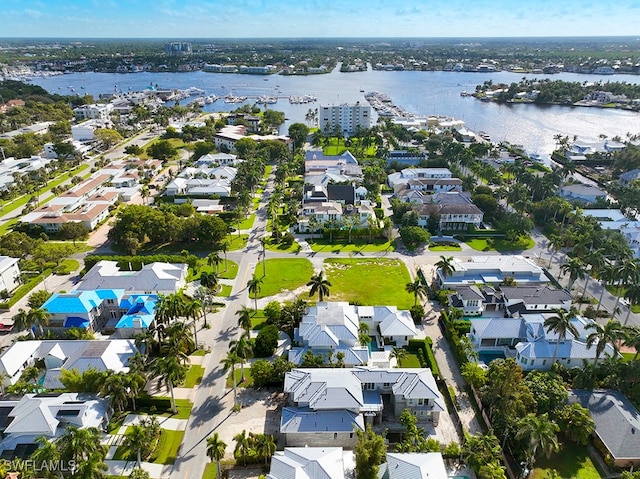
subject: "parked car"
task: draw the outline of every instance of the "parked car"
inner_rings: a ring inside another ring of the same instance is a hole
[[[0,334],[8,333],[12,331],[13,328],[13,324],[8,324],[0,323]]]

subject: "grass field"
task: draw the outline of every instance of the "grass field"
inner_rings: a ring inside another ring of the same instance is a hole
[[[309,260],[302,258],[266,259],[266,276],[262,277],[263,269],[261,264],[257,264],[254,277],[264,279],[257,298],[262,298],[274,295],[287,290],[293,290],[306,284],[314,273],[312,264]]]
[[[208,352],[208,351],[203,349],[199,349],[197,350],[190,355],[193,356],[197,356],[201,357],[205,356]]]
[[[233,279],[237,276],[238,268],[238,264],[231,260],[224,261],[224,254],[220,254],[220,256],[223,260],[218,266],[218,274],[220,279]],[[186,281],[193,281],[199,279],[202,272],[215,272],[215,267],[207,265],[207,258],[199,258],[197,264],[197,273],[193,275],[193,271],[191,268]]]
[[[208,462],[205,467],[205,469],[202,476],[202,479],[217,479],[217,466],[215,461],[211,461],[213,462]]]
[[[441,245],[434,243],[433,243],[429,245],[429,250],[432,251],[459,251],[462,249],[460,245],[455,246],[451,245]]]
[[[400,361],[400,367],[405,368],[420,368],[421,366],[418,358],[417,355],[416,355],[412,353],[408,353],[406,357]]]
[[[545,479],[554,468],[562,478],[581,479],[600,479],[602,477],[591,460],[585,447],[565,441],[561,449],[557,454],[553,454],[549,459],[541,458],[536,461],[536,466],[531,476],[532,479]]]
[[[188,388],[192,388],[199,384],[200,384],[205,371],[203,367],[199,365],[191,365],[187,373],[184,383],[183,387]]]
[[[473,249],[479,251],[513,251],[526,250],[532,248],[535,243],[533,239],[529,237],[526,237],[516,242],[508,241],[502,238],[474,238],[465,240],[465,243]]]
[[[229,285],[223,285],[222,284],[221,289],[217,294],[217,296],[223,297],[227,297],[231,295],[233,286]]]
[[[268,238],[265,242],[265,249],[272,251],[295,253],[300,251],[300,247],[299,243],[295,242],[292,243],[291,246],[286,247],[279,243],[272,243],[272,239]]]
[[[375,240],[371,243],[369,243],[365,240],[352,241],[352,243],[340,242],[335,241],[331,244],[328,240],[322,239],[317,239],[310,243],[311,249],[315,252],[333,252],[331,253],[351,252],[355,253],[362,252],[371,252],[394,251],[395,246],[395,242],[391,242],[384,240]]]
[[[159,464],[173,464],[175,460],[184,435],[184,431],[175,431],[162,429],[160,438],[155,450],[151,457],[151,462]]]
[[[239,228],[241,230],[247,230],[252,228],[255,220],[255,214],[251,214],[248,218],[245,219],[240,223]]]
[[[363,305],[394,305],[401,309],[408,309],[414,305],[414,297],[405,291],[405,285],[410,282],[410,277],[405,265],[400,260],[382,259],[329,259],[324,262],[326,275],[332,284],[330,291],[330,301],[346,301]]]
[[[251,375],[250,366],[247,362],[244,368],[245,381],[241,383],[242,374],[242,370],[239,364],[237,365],[235,370],[236,386],[238,388],[245,388],[252,387],[253,383]],[[231,374],[229,373],[226,380],[226,388],[229,389],[233,388],[233,379]]]
[[[138,406],[136,410],[131,412],[138,414],[147,414],[165,417],[171,417],[175,419],[188,419],[190,415],[193,405],[191,401],[187,399],[176,399],[177,414],[172,414],[170,406],[170,397],[153,397],[150,401],[150,405],[142,407]]]
[[[228,236],[228,240],[229,244],[228,251],[234,251],[239,250],[245,248],[248,242],[248,235],[242,235],[238,236],[236,232]]]
[[[251,326],[252,330],[258,330],[262,328],[266,323],[266,318],[263,310],[259,309],[256,313],[251,316]]]

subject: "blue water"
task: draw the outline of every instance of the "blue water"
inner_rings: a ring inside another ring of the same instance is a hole
[[[482,351],[478,353],[478,360],[488,365],[492,361],[495,359],[505,359],[505,355],[503,351],[499,350],[494,351],[488,350],[490,351]]]
[[[494,142],[505,141],[522,145],[529,151],[549,154],[555,147],[554,134],[575,135],[586,141],[597,141],[600,134],[625,138],[627,132],[640,135],[640,113],[610,109],[512,104],[497,104],[460,96],[461,90],[473,91],[477,85],[489,80],[508,83],[517,82],[522,78],[546,78],[580,82],[609,81],[640,83],[640,76],[628,75],[604,76],[563,73],[558,75],[525,75],[507,72],[486,73],[395,71],[391,72],[371,70],[359,73],[342,73],[337,69],[330,74],[301,76],[223,74],[206,72],[117,74],[113,73],[76,73],[44,78],[34,77],[33,82],[53,93],[69,94],[71,85],[75,91],[95,95],[113,93],[115,87],[120,91],[139,91],[152,84],[161,88],[182,89],[195,86],[204,90],[209,95],[223,96],[232,92],[236,96],[278,95],[281,100],[268,107],[284,112],[288,120],[281,129],[283,133],[292,122],[305,122],[305,113],[322,105],[360,102],[365,104],[364,92],[376,90],[388,94],[395,104],[414,114],[423,115],[444,115],[463,120],[471,130],[488,132]],[[203,111],[230,111],[240,106],[219,101],[204,106]],[[318,102],[306,104],[289,104],[289,95],[316,95]]]
[[[373,337],[370,342],[369,342],[367,346],[369,350],[369,353],[379,351],[383,351],[383,349],[379,348],[375,339]]]

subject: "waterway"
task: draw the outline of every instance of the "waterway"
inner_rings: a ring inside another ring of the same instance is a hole
[[[72,88],[77,94],[87,93],[96,96],[121,91],[140,91],[152,85],[162,89],[184,89],[194,86],[221,97],[230,94],[255,98],[263,95],[278,96],[280,101],[267,107],[285,112],[287,119],[283,131],[293,122],[302,122],[309,109],[322,105],[360,102],[365,103],[364,93],[371,91],[387,93],[395,104],[416,115],[442,115],[464,120],[469,129],[489,133],[493,142],[506,141],[524,146],[527,151],[548,154],[555,148],[554,135],[561,134],[571,137],[575,135],[586,141],[596,141],[601,134],[625,138],[627,133],[640,134],[640,113],[619,110],[579,107],[543,106],[528,104],[497,104],[460,96],[461,91],[474,91],[475,86],[489,80],[506,83],[517,82],[523,78],[547,78],[581,82],[608,81],[625,81],[629,83],[640,83],[640,76],[628,75],[602,76],[565,73],[551,76],[518,74],[508,72],[474,73],[459,72],[375,71],[342,73],[337,69],[329,74],[302,76],[260,76],[201,72],[112,74],[106,73],[75,73],[45,78],[35,77],[32,82],[43,87],[52,93],[70,94]],[[204,106],[203,111],[231,111],[239,106],[218,101]],[[288,98],[292,95],[314,95],[318,102],[304,104],[290,104]]]

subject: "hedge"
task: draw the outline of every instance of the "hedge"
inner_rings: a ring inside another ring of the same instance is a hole
[[[157,254],[155,255],[119,256],[113,255],[93,255],[87,256],[84,260],[85,268],[84,272],[89,270],[100,261],[116,261],[119,268],[125,271],[140,271],[144,265],[155,262],[178,263],[184,263],[188,261],[188,258],[180,254],[169,255],[163,254]]]
[[[51,269],[46,269],[41,273],[30,280],[26,283],[20,286],[14,293],[8,301],[0,302],[0,309],[10,309],[14,304],[25,296],[30,292],[40,283],[53,272]]]
[[[430,368],[434,377],[440,377],[440,372],[432,348],[432,338],[426,338],[424,339],[413,339],[409,340],[408,350],[418,355],[418,357],[421,361],[421,366]]]

